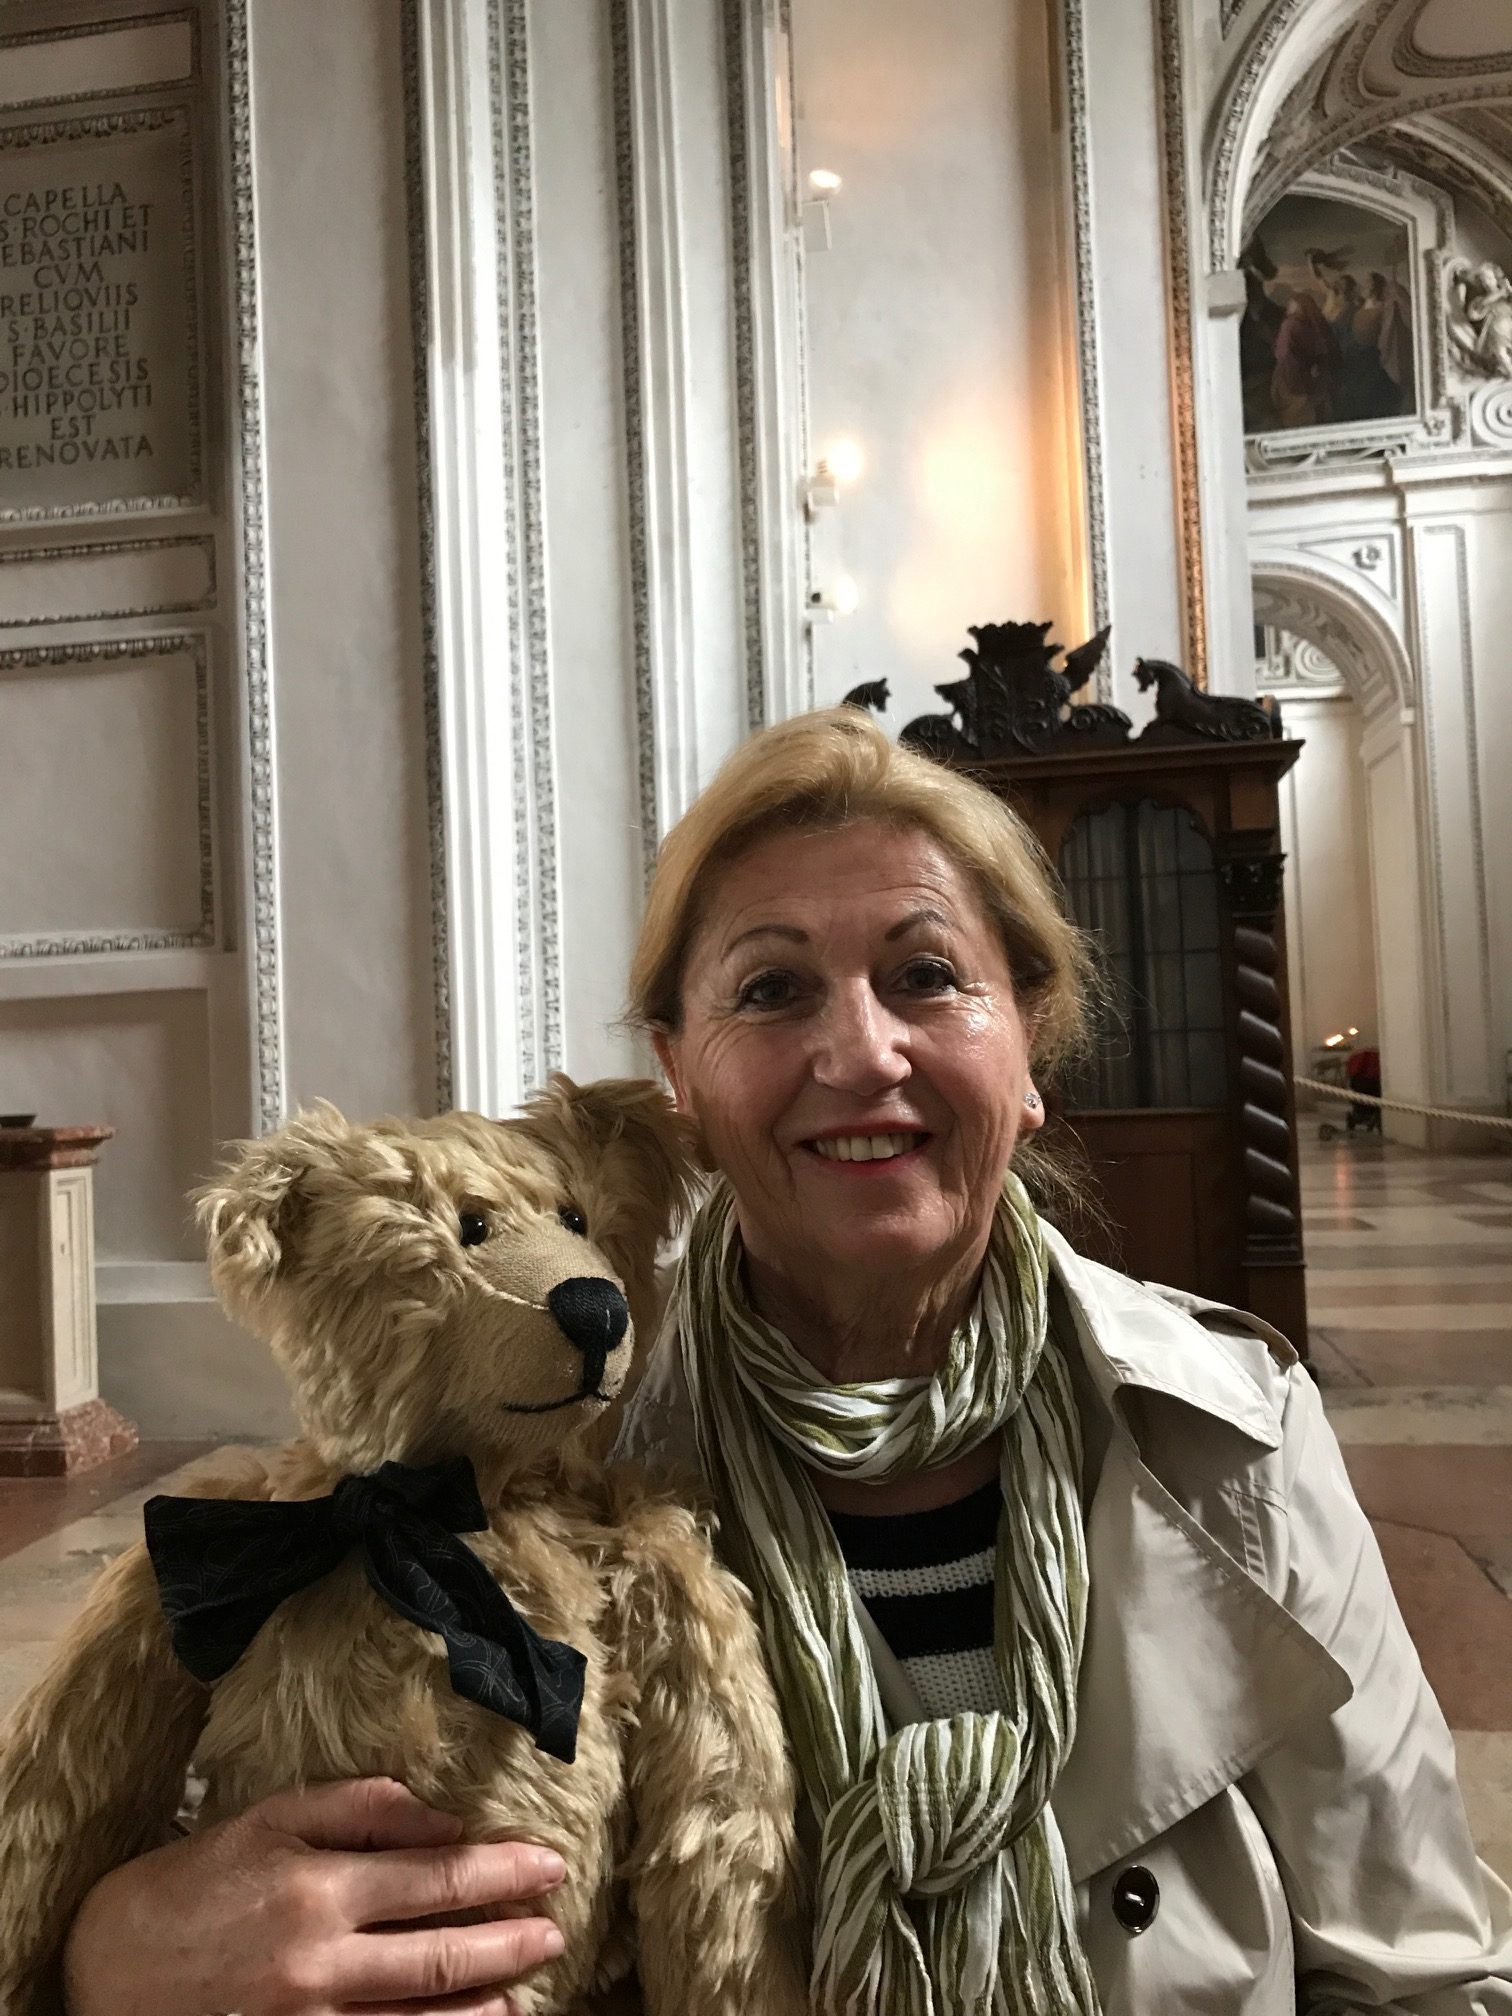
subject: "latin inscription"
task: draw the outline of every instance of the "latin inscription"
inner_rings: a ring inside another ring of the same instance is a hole
[[[182,128],[175,122],[152,130],[100,133],[84,121],[72,128],[47,128],[0,151],[0,517],[9,512],[58,511],[150,498],[191,496],[198,488],[193,382],[193,263],[185,233],[192,198],[183,155]]]

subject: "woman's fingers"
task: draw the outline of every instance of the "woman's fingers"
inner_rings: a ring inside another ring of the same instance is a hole
[[[420,1919],[467,1910],[513,1904],[543,1896],[560,1885],[566,1872],[561,1856],[529,1843],[504,1843],[394,1849],[341,1859],[346,1912],[354,1928]]]
[[[418,1848],[457,1842],[462,1831],[461,1822],[424,1804],[399,1782],[386,1777],[328,1783],[269,1797],[250,1810],[248,1818],[278,1834],[290,1835],[314,1848],[357,1850]]]
[[[335,1952],[330,1999],[340,2004],[390,2001],[447,2005],[443,1998],[458,1996],[471,1989],[491,1989],[494,1994],[563,1951],[563,1938],[557,1927],[545,1918],[527,1918],[467,1926],[353,1936]]]

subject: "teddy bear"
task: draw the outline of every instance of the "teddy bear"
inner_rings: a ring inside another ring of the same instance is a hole
[[[110,1564],[50,1669],[16,1711],[0,1749],[0,2010],[59,2016],[61,1947],[79,1902],[107,1870],[168,1838],[190,1765],[205,1787],[201,1825],[292,1785],[388,1775],[463,1822],[465,1839],[530,1841],[561,1854],[567,1880],[543,1905],[564,1935],[564,1950],[511,1992],[522,2016],[641,2001],[648,2016],[795,2016],[807,2006],[795,1927],[794,1779],[747,1597],[713,1557],[705,1524],[662,1479],[602,1459],[606,1426],[657,1315],[656,1252],[685,1207],[695,1172],[684,1123],[653,1083],[558,1079],[507,1123],[468,1114],[355,1126],[325,1104],[240,1149],[197,1200],[215,1287],[229,1315],[268,1344],[289,1382],[301,1436],[281,1448],[219,1453],[147,1510],[149,1540]]]

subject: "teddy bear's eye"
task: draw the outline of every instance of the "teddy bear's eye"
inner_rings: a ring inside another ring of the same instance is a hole
[[[489,1230],[487,1220],[481,1213],[464,1210],[459,1215],[458,1223],[460,1243],[464,1248],[479,1245],[487,1239]]]
[[[585,1216],[576,1206],[570,1204],[562,1206],[559,1212],[559,1220],[566,1229],[579,1236],[586,1237],[588,1228]]]

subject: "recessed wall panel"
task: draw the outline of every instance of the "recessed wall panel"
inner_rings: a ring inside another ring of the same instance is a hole
[[[4,749],[5,787],[0,794],[0,957],[206,945],[213,939],[214,878],[207,676],[204,640],[187,636],[0,651],[0,745]]]
[[[65,33],[32,33],[0,38],[0,107],[17,108],[84,99],[188,81],[194,70],[194,26],[190,17],[180,14],[127,23],[118,27],[93,23]]]
[[[99,1261],[200,1260],[203,1246],[191,1223],[185,1196],[213,1165],[207,998],[200,992],[187,991],[0,1002],[0,1112],[34,1112],[43,1125],[103,1124],[115,1127],[117,1137],[102,1149],[96,1176],[96,1248]]]
[[[89,622],[210,610],[217,598],[214,540],[187,536],[91,543],[41,549],[0,551],[0,628],[31,629],[56,623]]]

